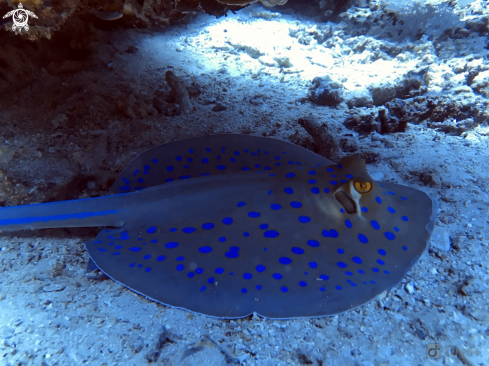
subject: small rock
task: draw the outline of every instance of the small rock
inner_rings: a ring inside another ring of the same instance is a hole
[[[432,234],[431,239],[431,246],[439,250],[444,251],[446,252],[450,250],[450,239],[448,231],[444,228],[439,226],[435,226],[435,228]]]
[[[412,282],[405,284],[405,289],[407,293],[412,294],[413,294],[415,290],[414,289],[413,283]]]
[[[55,118],[51,121],[55,129],[63,125],[65,125],[68,120],[67,116],[64,114],[60,114]]]
[[[60,284],[53,284],[43,287],[43,291],[46,292],[54,292],[61,291],[65,289],[65,286],[64,286]]]
[[[138,48],[132,45],[130,45],[126,50],[125,52],[128,53],[136,53],[138,50]]]
[[[227,107],[218,102],[212,109],[213,112],[218,112],[223,111],[227,109]]]

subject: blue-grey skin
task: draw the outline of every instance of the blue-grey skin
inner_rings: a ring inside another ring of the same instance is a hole
[[[362,305],[398,283],[426,249],[435,222],[436,202],[422,191],[397,184],[375,182],[368,174],[364,161],[355,157],[346,158],[338,165],[298,146],[274,139],[240,135],[214,135],[175,142],[155,147],[136,157],[121,174],[111,189],[112,196],[80,200],[4,208],[0,209],[0,230],[93,226],[117,227],[103,229],[95,239],[86,243],[86,248],[92,260],[107,276],[138,293],[163,304],[219,318],[240,318],[255,312],[269,318],[317,317],[338,314]]]

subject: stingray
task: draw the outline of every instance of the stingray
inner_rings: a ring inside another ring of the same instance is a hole
[[[84,243],[90,258],[101,271],[118,283],[150,299],[165,305],[219,318],[241,318],[253,313],[270,318],[320,317],[341,313],[362,305],[399,283],[425,250],[434,227],[437,205],[435,200],[420,190],[397,184],[374,181],[368,173],[363,159],[351,156],[336,164],[304,148],[276,139],[242,135],[227,134],[201,137],[163,144],[138,155],[118,177],[110,190],[111,195],[94,198],[0,208],[0,230],[10,230],[67,227],[104,227],[95,238]]]

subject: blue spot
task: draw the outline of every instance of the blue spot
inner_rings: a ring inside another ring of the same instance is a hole
[[[345,249],[339,248],[337,250],[338,255],[339,254],[344,254],[345,251],[343,250]]]
[[[143,249],[140,247],[132,247],[128,249],[133,252],[137,252]]]
[[[101,252],[105,252],[108,250],[104,248],[99,248],[97,249]],[[141,249],[140,247],[139,250]],[[135,251],[134,249],[133,251]]]
[[[400,218],[404,221],[408,221],[409,220],[407,216],[403,216]]]
[[[235,258],[239,257],[239,252],[237,251],[233,251],[231,250],[232,246],[229,251],[225,253],[225,256],[229,258]]]
[[[294,165],[294,162],[292,161],[288,161],[289,166],[290,165]]]
[[[272,192],[272,190],[269,190],[267,193],[269,196]]]
[[[113,253],[113,255],[119,255],[122,253],[118,252],[114,252],[116,253]]]
[[[304,254],[304,250],[302,248],[296,247],[292,247],[291,250],[294,254]]]
[[[205,164],[209,163],[209,159],[207,158],[203,158],[202,157],[201,162]]]
[[[357,272],[361,274],[364,274],[365,272],[363,270],[359,269]]]
[[[337,164],[337,168],[340,169],[342,168],[342,165],[341,164]]]
[[[226,166],[222,165],[218,165],[216,168],[219,170],[225,170],[226,168]]]
[[[307,172],[309,173],[307,174],[312,175],[316,175],[316,171],[312,170],[311,170]]]
[[[319,194],[320,190],[319,192],[319,188],[315,187],[312,187],[311,189],[311,193],[315,194]]]
[[[265,271],[266,267],[263,265],[257,265],[255,269],[256,269],[257,272],[261,272]]]
[[[394,227],[394,231],[399,232],[400,231],[399,228],[398,229],[395,225]]]
[[[271,276],[275,279],[278,280],[282,279],[283,276],[282,275],[278,273],[275,273]]]
[[[409,200],[405,197],[401,197],[402,200]]]
[[[373,269],[372,267],[372,271],[375,272],[379,272],[379,269],[374,267]]]
[[[334,287],[338,290],[342,290],[342,287],[340,286],[336,286]]]
[[[128,266],[133,267],[135,266],[135,263],[132,263]]]
[[[345,226],[348,228],[352,228],[352,224],[350,220],[348,219],[346,219],[345,222]]]
[[[268,248],[264,247],[264,251],[267,251],[267,249]]]
[[[222,274],[224,273],[224,269],[220,267],[219,267],[215,269],[215,273],[218,274]]]
[[[196,231],[196,229],[192,227],[185,227],[187,228],[183,228],[182,231],[182,232],[187,233],[192,233]]]
[[[331,168],[327,168],[325,169],[329,172],[333,172],[335,170]]]
[[[262,288],[262,286],[261,285],[257,285],[256,288],[257,290],[261,290]]]
[[[283,286],[279,289],[281,289],[281,291],[285,293],[288,292],[288,288],[284,286]]]
[[[143,178],[139,178],[138,181],[141,185],[144,181],[144,179]]]
[[[330,192],[329,188],[325,188],[324,191],[324,193],[329,193]]]
[[[320,274],[320,279],[325,280],[329,280],[329,276],[322,274],[321,276]]]
[[[151,234],[156,232],[156,227],[155,226],[148,228],[146,231],[146,232]]]
[[[165,247],[171,249],[176,248],[180,245],[179,244],[178,242],[169,242],[165,244]]]
[[[263,169],[268,171],[271,170],[271,167],[267,166],[266,165]]]
[[[226,237],[219,237],[218,241],[219,240],[221,242],[222,242],[226,241]]]
[[[162,261],[166,259],[166,256],[162,255],[157,257],[157,261]]]
[[[326,288],[322,287],[319,289],[324,292],[326,290],[324,289]]]
[[[282,208],[283,207],[279,204],[271,204],[270,207],[272,210],[278,210]]]
[[[188,162],[192,162],[194,160],[192,158],[188,158],[187,160]]]
[[[233,157],[231,158],[230,159],[231,162],[235,162],[237,160]]]
[[[236,156],[239,156],[240,154],[240,152],[238,151],[234,151],[234,155]]]
[[[329,182],[331,183],[329,184],[336,185],[339,183],[337,181],[333,180]]]
[[[204,270],[201,268],[197,268],[195,271],[196,274],[202,274]]]
[[[250,280],[252,278],[252,274],[250,273],[245,273],[244,275],[243,273],[243,278],[247,280]]]
[[[286,187],[284,190],[285,193],[289,194],[293,194],[293,189],[289,187]]]
[[[372,227],[376,230],[379,230],[380,228],[380,227],[379,223],[375,220],[371,220],[371,222],[370,222]]]
[[[182,261],[186,258],[184,256],[180,256],[175,259],[178,261]]]
[[[298,220],[299,220],[299,222],[303,223],[307,223],[311,221],[311,219],[309,217],[305,216],[300,216]]]
[[[281,158],[279,156],[275,156],[274,160],[275,159],[276,160],[280,160]]]
[[[192,272],[190,272],[186,275],[190,278],[194,277],[194,273]]]
[[[136,169],[133,174],[133,176],[136,176],[139,172],[141,170],[137,169]]]
[[[174,167],[172,166],[168,166],[167,165],[166,170],[170,172],[174,170]]]
[[[407,251],[408,248],[405,246],[402,247],[404,251]]]
[[[340,212],[345,213],[345,211],[342,207],[340,210]]]
[[[168,178],[165,180],[165,182],[169,182],[175,180],[172,178]]]
[[[307,243],[309,246],[314,247],[319,247],[319,242],[316,240],[308,240]]]
[[[395,237],[394,233],[390,232],[385,232],[384,235],[388,240],[394,240],[395,238]]]
[[[388,207],[388,211],[391,213],[395,213],[396,212],[395,209],[391,208],[393,207]]]
[[[240,202],[238,202],[237,207],[241,207],[245,206],[246,203],[242,201]]]
[[[309,267],[315,269],[313,268],[317,268],[318,265],[317,262],[309,262]]]
[[[349,271],[345,271],[345,274],[349,276],[352,276],[353,274],[353,273]]]
[[[248,232],[245,232],[244,231],[243,236],[248,237],[249,237],[250,234]]]
[[[368,281],[372,284],[375,284],[377,282],[373,281]]]
[[[179,176],[179,179],[187,179],[191,178],[191,175],[185,175],[183,176]]]
[[[264,236],[270,238],[275,238],[279,236],[279,233],[277,231],[273,230],[269,230],[264,232]]]
[[[378,252],[380,255],[385,256],[386,255],[386,251],[383,249],[379,249]]]
[[[207,281],[209,284],[213,284],[215,282],[215,278],[214,277],[210,277]]]
[[[337,262],[337,266],[339,266],[341,268],[346,268],[347,266],[347,264],[343,262]]]
[[[300,208],[302,207],[302,203],[301,202],[293,201],[290,204],[290,206],[293,208]]]
[[[391,191],[387,191],[388,194],[391,195],[395,195],[395,193]]]
[[[241,291],[243,294],[247,293],[247,289],[246,288],[242,288]]]
[[[138,264],[138,268],[142,268],[142,264]]]
[[[353,176],[349,174],[344,175],[347,177],[345,178],[352,179],[353,179]]]
[[[362,259],[359,257],[356,256],[352,258],[352,261],[358,264],[361,264],[362,263]]]
[[[210,253],[212,251],[212,247],[208,246],[203,246],[199,248],[199,252],[204,253]]]
[[[214,224],[212,223],[205,223],[202,225],[202,229],[209,230],[214,228]]]
[[[323,230],[322,233],[323,237],[327,237],[336,238],[340,235],[339,234],[335,229],[330,229],[332,230]]]
[[[366,213],[368,212],[368,208],[366,207],[362,207],[361,210]]]
[[[206,287],[204,284],[200,289],[200,293],[201,292],[205,291]]]
[[[285,176],[285,177],[290,178],[296,177],[295,176],[295,174],[291,172],[289,174],[288,172]]]
[[[147,267],[145,270],[145,272],[150,272],[151,271],[151,267]]]
[[[176,270],[178,271],[182,271],[185,267],[183,264],[179,264],[176,266]]]
[[[146,260],[151,258],[151,255],[147,254],[149,255],[146,255],[142,258],[146,259]]]
[[[385,270],[384,271],[385,274],[389,274],[389,271]]]
[[[279,257],[279,262],[284,265],[287,265],[291,263],[293,261],[290,258],[286,257],[281,257],[280,259]]]
[[[241,167],[241,170],[244,171],[249,171],[252,170],[248,167]]]
[[[229,217],[225,218],[222,221],[223,224],[228,225],[229,225],[233,223],[233,219]]]
[[[158,163],[158,159],[152,159],[153,163],[156,163],[154,164]]]
[[[378,264],[383,265],[385,264],[385,262],[379,259],[376,260]]]
[[[123,248],[123,246],[121,245],[117,246],[116,245],[115,249],[119,249],[118,250]]]
[[[93,243],[98,244],[98,243],[102,243],[104,241],[100,240],[95,240],[97,241],[93,241]]]
[[[260,213],[258,212],[252,211],[248,213],[248,216],[251,218],[255,218],[260,217]]]
[[[310,184],[316,184],[317,182],[317,180],[313,179],[312,179],[307,182]]]
[[[369,241],[367,237],[362,233],[359,233],[358,236],[359,241],[364,244],[367,244]]]
[[[259,226],[261,230],[266,230],[267,229],[269,225],[267,224],[262,224]]]
[[[380,197],[378,195],[376,198],[376,202],[380,204],[382,203],[382,201]]]
[[[221,159],[221,156],[217,156],[217,159]]]

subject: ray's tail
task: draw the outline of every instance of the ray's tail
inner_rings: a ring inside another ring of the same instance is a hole
[[[121,227],[125,222],[125,214],[128,202],[126,195],[132,194],[120,194],[116,195],[59,202],[46,203],[0,208],[0,231],[5,231],[29,229],[54,228],[77,227],[97,227],[104,226]]]

